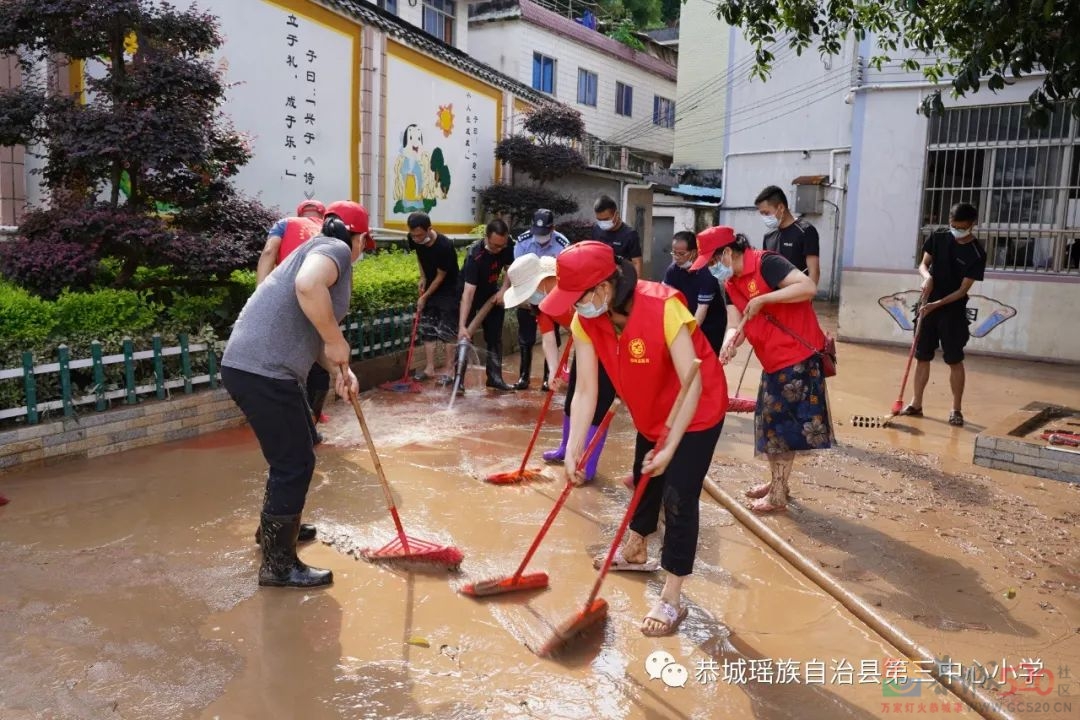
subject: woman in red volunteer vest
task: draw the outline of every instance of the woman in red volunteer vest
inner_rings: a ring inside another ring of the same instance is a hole
[[[720,355],[721,362],[728,363],[744,340],[749,341],[763,368],[755,411],[755,454],[767,456],[772,478],[747,492],[753,511],[769,512],[785,508],[787,503],[789,478],[796,452],[829,448],[833,439],[820,353],[827,341],[810,303],[817,290],[815,283],[780,254],[751,249],[749,239],[727,227],[712,227],[698,234],[699,257],[692,267],[693,271],[707,267],[724,284],[728,299],[728,328]]]
[[[674,633],[688,610],[680,603],[683,580],[692,572],[697,546],[700,491],[723,426],[728,396],[724,373],[711,346],[697,326],[678,290],[650,281],[638,280],[633,266],[625,260],[617,263],[611,246],[587,240],[571,246],[558,255],[556,287],[541,304],[541,311],[556,316],[577,309],[571,326],[576,345],[578,374],[565,467],[567,479],[576,479],[587,428],[596,407],[599,366],[604,367],[631,415],[637,432],[633,472],[636,485],[644,471],[653,476],[631,521],[627,539],[615,559],[615,569],[648,569],[646,537],[656,531],[661,506],[666,514],[661,564],[667,574],[660,599],[644,619],[640,630],[648,637]],[[666,445],[658,452],[653,450],[680,388],[680,380],[691,368],[696,357],[702,361],[700,373],[690,386],[684,406],[674,421]]]
[[[555,326],[570,327],[573,316],[572,308],[563,315],[554,318],[538,310],[540,303],[555,286],[556,264],[554,257],[539,257],[534,254],[525,254],[515,260],[508,269],[508,276],[511,286],[504,295],[504,306],[509,309],[524,304],[537,309],[537,325],[541,334],[542,348],[549,368],[557,368],[552,373],[553,382],[557,382],[561,370],[558,366],[559,357]],[[543,457],[548,463],[560,463],[564,460],[569,434],[570,420],[577,379],[576,361],[571,364],[570,375],[564,405],[563,434],[559,448],[544,452]],[[601,367],[598,380],[598,399],[591,424],[587,432],[585,445],[589,444],[615,398],[615,389]],[[583,473],[584,480],[588,482],[594,479],[606,437],[606,430],[593,453],[583,461],[585,469]]]

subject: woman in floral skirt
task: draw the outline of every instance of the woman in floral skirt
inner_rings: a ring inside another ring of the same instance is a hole
[[[829,448],[833,440],[821,354],[827,341],[810,303],[817,290],[815,283],[779,254],[751,249],[749,240],[726,227],[712,227],[698,234],[699,258],[691,269],[698,270],[707,267],[724,284],[729,301],[728,328],[720,355],[721,362],[729,362],[742,342],[748,339],[763,368],[755,417],[755,454],[767,456],[771,474],[770,481],[754,487],[745,493],[752,499],[751,509],[765,513],[785,508],[788,500],[789,479],[796,452]]]

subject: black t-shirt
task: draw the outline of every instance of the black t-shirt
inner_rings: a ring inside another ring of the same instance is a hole
[[[617,228],[613,230],[602,230],[594,223],[591,233],[591,239],[602,242],[612,247],[616,257],[630,260],[643,257],[641,241],[638,232],[624,222]]]
[[[786,228],[779,228],[768,233],[764,239],[764,249],[781,254],[799,270],[805,272],[807,268],[806,256],[820,256],[819,235],[814,226],[805,220],[800,218]]]
[[[508,242],[507,246],[497,254],[493,254],[487,251],[484,240],[479,240],[469,247],[462,268],[459,286],[465,283],[474,284],[477,288],[473,302],[484,302],[498,291],[500,287],[499,277],[503,269],[508,267],[514,261],[513,250],[513,241]]]
[[[798,269],[795,265],[782,255],[778,254],[767,253],[762,255],[760,267],[761,273],[766,283],[772,291],[780,289],[780,283],[790,274],[792,270]]]
[[[459,269],[457,256],[451,241],[444,234],[437,234],[435,241],[430,246],[418,245],[410,238],[407,246],[417,254],[427,285],[431,284],[434,280],[439,269],[445,271],[446,275],[439,287],[431,298],[451,298],[456,296]]]
[[[701,327],[702,331],[715,347],[717,339],[721,341],[726,328],[726,309],[724,297],[718,282],[711,272],[704,268],[696,272],[690,272],[672,263],[665,272],[663,283],[678,290],[684,295],[690,313],[694,315],[700,303],[707,303],[709,307]]]
[[[931,256],[930,272],[933,282],[933,287],[928,300],[933,301],[940,299],[958,290],[966,277],[981,282],[984,278],[986,259],[986,253],[977,239],[962,243],[956,240],[948,230],[939,230],[931,235],[924,243],[923,252]],[[967,296],[953,304],[966,309]]]

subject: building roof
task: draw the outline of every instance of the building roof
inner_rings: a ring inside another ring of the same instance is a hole
[[[365,25],[377,28],[397,39],[404,41],[412,48],[433,56],[494,86],[510,92],[522,99],[537,104],[553,103],[552,98],[472,57],[466,53],[438,39],[410,23],[363,0],[317,0],[318,3],[359,21]]]
[[[638,51],[600,33],[529,0],[486,0],[470,6],[470,22],[504,21],[518,19],[542,28],[570,41],[591,47],[601,52],[615,57],[672,82],[676,82],[677,70],[675,65],[643,52]],[[673,49],[667,49],[674,54]]]
[[[669,192],[673,194],[689,197],[720,200],[723,196],[723,189],[716,187],[709,187],[683,184],[679,184],[670,188]]]
[[[678,44],[679,38],[679,28],[676,26],[655,29],[647,31],[643,34],[655,42],[663,44],[674,43]]]

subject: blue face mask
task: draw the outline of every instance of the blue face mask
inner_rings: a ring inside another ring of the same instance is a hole
[[[608,308],[607,300],[599,305],[594,302],[595,298],[595,290],[591,301],[587,303],[579,302],[575,304],[575,308],[578,314],[583,318],[590,319],[599,317],[607,312]]]
[[[528,303],[532,305],[539,305],[546,298],[546,293],[538,289],[529,297]]]
[[[733,276],[733,269],[720,262],[715,265],[709,267],[710,272],[720,283],[724,283]]]

